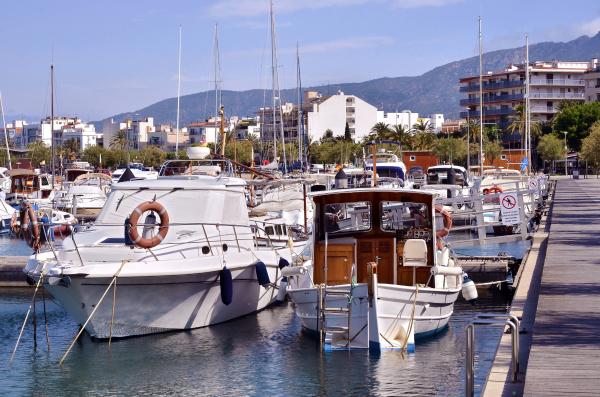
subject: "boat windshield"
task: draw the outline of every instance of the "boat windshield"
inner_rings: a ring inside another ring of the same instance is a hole
[[[427,174],[427,184],[450,184],[462,186],[466,185],[466,178],[464,174],[459,170],[453,169],[440,169],[432,170],[430,169]],[[451,175],[454,174],[454,176]]]
[[[413,202],[403,202],[381,201],[381,227],[383,231],[395,233],[401,240],[409,238],[419,238],[428,241],[432,238],[432,225],[430,213],[426,204]]]
[[[214,159],[205,159],[203,160],[171,160],[164,163],[159,172],[159,176],[200,175],[204,175],[217,176],[223,174],[227,176],[233,175],[232,163],[226,160]]]
[[[371,229],[371,203],[366,201],[342,203],[329,204],[325,205],[325,224],[327,233],[332,234],[361,231],[367,231]]]

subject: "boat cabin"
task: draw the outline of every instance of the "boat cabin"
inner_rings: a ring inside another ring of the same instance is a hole
[[[10,191],[7,195],[7,201],[11,200],[16,202],[19,198],[34,199],[46,199],[50,197],[52,191],[51,180],[49,176],[45,174],[40,175],[31,170],[23,169],[14,169],[7,172],[11,178],[11,184]]]
[[[452,165],[439,165],[435,166],[429,167],[427,171],[427,184],[431,185],[435,184],[456,185],[464,187],[469,186],[469,178],[468,173],[464,167]]]
[[[314,193],[312,197],[315,207],[313,260],[315,284],[324,283],[331,285],[350,283],[353,277],[360,283],[367,282],[367,263],[378,262],[378,282],[383,283],[401,285],[426,284],[430,277],[430,269],[435,263],[434,195],[426,192],[380,188],[378,189],[363,189],[343,190]],[[404,265],[409,258],[405,258],[405,246],[410,239],[409,245],[420,245],[422,249],[422,264],[417,267]]]

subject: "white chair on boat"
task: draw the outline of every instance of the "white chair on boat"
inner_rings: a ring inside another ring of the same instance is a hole
[[[416,267],[422,267],[427,266],[427,261],[428,251],[427,246],[425,240],[421,239],[407,239],[404,245],[403,256],[403,266],[409,267],[413,267],[413,285],[417,284],[416,283]]]

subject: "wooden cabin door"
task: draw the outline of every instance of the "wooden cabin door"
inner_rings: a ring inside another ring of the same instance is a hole
[[[362,283],[367,282],[367,264],[370,262],[378,262],[378,282],[392,284],[393,280],[394,253],[393,238],[374,238],[372,239],[359,239],[357,248],[358,264],[358,282]]]

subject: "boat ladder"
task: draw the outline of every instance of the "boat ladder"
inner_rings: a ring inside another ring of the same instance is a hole
[[[352,302],[354,285],[351,283],[349,288],[335,288],[322,284],[319,288],[319,311],[318,315],[319,321],[319,330],[321,347],[326,350],[331,350],[335,348],[346,349],[351,347],[352,340],[351,335]],[[345,300],[345,304],[340,304],[341,299]],[[335,301],[338,303],[331,303]]]

